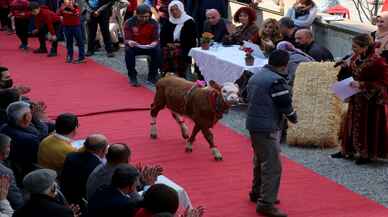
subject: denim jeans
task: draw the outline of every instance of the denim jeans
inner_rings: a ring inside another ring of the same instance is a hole
[[[135,68],[136,64],[136,56],[141,55],[145,55],[150,56],[150,58],[148,80],[152,81],[157,79],[158,70],[160,66],[161,58],[161,51],[159,46],[157,46],[151,49],[143,49],[135,47],[129,47],[127,46],[125,50],[125,57],[126,65],[128,72],[128,76],[130,80],[136,80],[137,78],[137,72]]]
[[[73,55],[74,39],[75,39],[79,47],[79,59],[84,59],[85,57],[85,45],[82,37],[81,26],[79,25],[77,26],[63,26],[64,31],[66,39],[67,57],[71,59],[73,59]]]

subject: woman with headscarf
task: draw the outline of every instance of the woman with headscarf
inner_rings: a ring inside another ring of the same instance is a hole
[[[377,27],[377,31],[372,33],[372,37],[374,38],[376,45],[376,50],[377,54],[384,58],[388,64],[388,12],[383,12],[377,17],[377,21],[376,23]]]
[[[164,24],[161,29],[160,37],[160,41],[163,53],[163,58],[162,71],[165,73],[169,72],[173,72],[181,77],[185,78],[186,74],[186,70],[191,62],[191,59],[188,54],[191,48],[196,47],[196,34],[195,30],[196,28],[193,18],[186,14],[183,3],[177,0],[174,0],[168,5],[169,21]]]

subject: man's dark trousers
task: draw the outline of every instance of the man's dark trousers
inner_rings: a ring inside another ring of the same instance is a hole
[[[254,176],[252,186],[252,193],[259,195],[259,199],[258,204],[266,206],[264,205],[272,206],[276,202],[279,189],[282,169],[280,157],[280,137],[281,131],[276,131],[274,132],[250,132],[250,136],[254,153]]]
[[[148,80],[152,82],[156,81],[161,59],[161,51],[159,46],[149,49],[143,49],[136,47],[131,47],[127,46],[125,52],[125,57],[126,65],[128,72],[128,76],[131,81],[137,80],[137,72],[135,68],[136,64],[136,56],[141,55],[146,55],[150,57],[149,69]]]
[[[109,30],[109,22],[110,14],[111,14],[107,8],[106,10],[105,10],[98,15],[100,16],[95,17],[92,15],[90,15],[90,18],[87,23],[88,33],[88,52],[94,52],[94,49],[95,41],[98,25],[100,26],[100,30],[102,35],[107,53],[111,53],[112,51],[112,45],[111,38]]]
[[[39,29],[38,36],[40,44],[40,49],[46,50],[46,36],[48,32],[48,29],[46,24]],[[50,53],[57,53],[58,42],[57,40],[53,40],[51,43],[51,49]],[[54,26],[54,30],[56,33],[57,34],[60,27],[60,23],[54,23],[53,26]]]

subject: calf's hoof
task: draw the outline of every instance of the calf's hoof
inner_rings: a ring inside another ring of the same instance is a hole
[[[222,161],[223,159],[223,157],[221,156],[217,157],[215,157],[213,158],[217,161]]]
[[[186,146],[185,151],[187,153],[191,153],[192,152],[192,148],[187,148]]]
[[[187,153],[191,153],[193,148],[192,145],[193,144],[189,142],[186,144],[185,151]]]
[[[223,160],[222,154],[220,152],[217,148],[211,148],[212,153],[216,161],[219,161]]]

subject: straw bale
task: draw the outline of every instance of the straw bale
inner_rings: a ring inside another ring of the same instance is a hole
[[[291,125],[288,130],[288,144],[298,146],[316,146],[325,148],[338,146],[338,136],[340,128],[342,112],[344,105],[330,90],[330,86],[336,82],[338,69],[333,67],[334,63],[328,62],[312,62],[310,63],[304,63],[300,64],[297,70],[293,90],[293,105],[298,114],[298,122],[296,125],[290,124]]]

